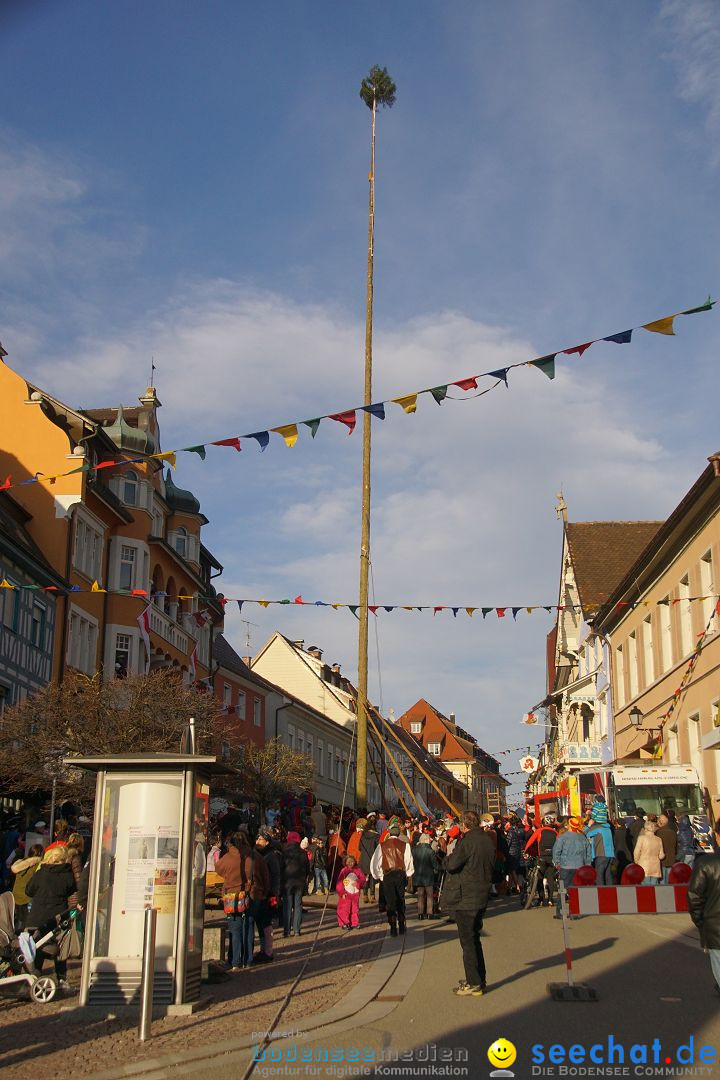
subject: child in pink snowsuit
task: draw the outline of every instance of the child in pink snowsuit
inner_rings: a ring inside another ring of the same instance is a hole
[[[357,865],[354,856],[347,856],[344,860],[344,867],[339,873],[336,886],[338,897],[337,917],[339,927],[349,930],[359,927],[359,906],[360,894],[365,884],[365,875]]]

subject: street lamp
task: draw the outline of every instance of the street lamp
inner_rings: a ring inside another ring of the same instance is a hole
[[[638,728],[642,726],[643,714],[636,704],[629,712],[629,720],[631,725]]]

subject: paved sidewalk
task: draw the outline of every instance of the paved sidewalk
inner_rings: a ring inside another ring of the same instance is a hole
[[[248,1046],[270,1025],[285,995],[307,957],[320,920],[321,898],[305,897],[306,912],[301,936],[283,939],[281,932],[275,931],[275,961],[225,978],[222,982],[202,985],[203,1008],[191,1016],[158,1018],[153,1024],[152,1039],[142,1045],[137,1038],[137,1010],[119,1011],[109,1019],[106,1010],[79,1010],[70,996],[46,1006],[0,997],[0,1068],[6,1080],[35,1080],[48,1075],[64,1080],[88,1077],[121,1064],[123,1068],[142,1068],[142,1062],[195,1050],[199,1055],[220,1044],[246,1042]],[[376,905],[361,905],[361,928],[347,933],[336,926],[335,900],[332,896],[313,957],[281,1020],[282,1028],[301,1028],[309,1017],[337,1006],[376,960],[386,935],[386,922],[378,917]],[[70,978],[77,986],[80,973],[71,967]]]

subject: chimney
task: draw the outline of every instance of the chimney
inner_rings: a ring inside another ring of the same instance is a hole
[[[241,658],[243,662],[246,666],[250,667],[252,662],[252,657],[250,656],[243,656]]]
[[[340,674],[341,667],[339,663],[334,663],[332,666],[332,671],[336,674]]]
[[[451,724],[456,725],[456,715],[454,712],[450,712],[449,717]]]
[[[303,649],[304,643],[304,639],[299,639],[301,640],[296,640],[292,641],[292,643],[295,647],[299,649]]]
[[[321,660],[323,651],[316,645],[312,645],[308,647],[307,652],[314,657],[319,660]]]

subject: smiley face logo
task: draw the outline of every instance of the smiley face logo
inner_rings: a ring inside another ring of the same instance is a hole
[[[517,1054],[515,1046],[505,1038],[499,1038],[489,1047],[488,1054],[488,1058],[491,1064],[497,1068],[504,1069],[512,1065],[516,1059]]]

